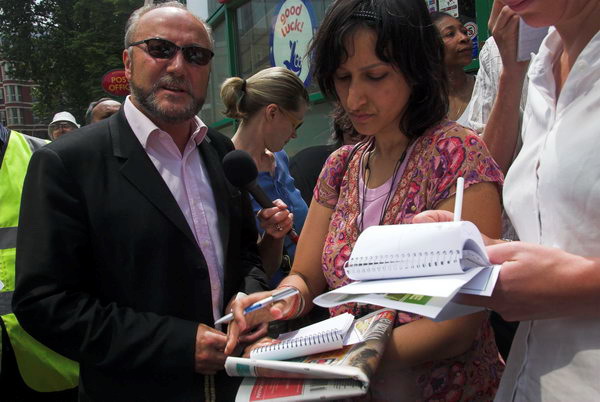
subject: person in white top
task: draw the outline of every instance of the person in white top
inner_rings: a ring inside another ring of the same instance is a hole
[[[524,146],[508,172],[504,190],[505,206],[522,242],[507,243],[488,239],[488,253],[492,263],[503,264],[493,297],[461,296],[460,302],[488,307],[500,312],[507,319],[523,321],[519,327],[496,400],[534,401],[597,400],[600,393],[600,382],[597,377],[600,366],[600,212],[600,160],[597,156],[598,114],[600,107],[600,3],[596,0],[502,0],[506,5],[532,26],[552,26],[529,70],[528,98],[522,132]],[[450,216],[440,211],[432,211],[416,217],[416,221],[448,220]]]

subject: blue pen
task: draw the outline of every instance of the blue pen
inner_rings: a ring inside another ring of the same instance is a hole
[[[296,289],[290,287],[257,302],[251,305],[244,309],[244,315],[249,313],[263,308],[274,302],[293,296],[300,292]],[[215,321],[214,325],[231,322],[234,318],[232,313],[230,313]]]

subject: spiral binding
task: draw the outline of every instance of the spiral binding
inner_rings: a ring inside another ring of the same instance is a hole
[[[255,353],[259,353],[268,352],[292,348],[296,348],[308,346],[325,343],[331,343],[343,340],[344,334],[334,329],[307,336],[287,339],[280,342],[260,347],[255,349]]]
[[[461,250],[447,250],[439,251],[406,252],[374,256],[352,257],[346,262],[345,267],[347,273],[360,273],[383,272],[388,270],[392,267],[395,269],[416,269],[443,266],[453,264],[460,263],[461,254]]]

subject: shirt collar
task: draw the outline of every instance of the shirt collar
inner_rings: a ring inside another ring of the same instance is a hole
[[[141,111],[136,107],[130,99],[128,95],[124,104],[124,110],[125,116],[134,133],[144,148],[145,150],[147,148],[148,138],[154,132],[159,132],[163,131],[157,126]],[[207,137],[208,127],[203,123],[201,119],[194,115],[194,129],[189,139],[198,145]]]
[[[575,61],[563,88],[560,97],[568,103],[571,99],[568,94],[580,96],[585,95],[593,86],[588,83],[597,82],[600,78],[600,60],[597,56],[600,51],[600,32],[598,32],[588,42]],[[554,27],[550,27],[547,35],[541,44],[539,52],[532,60],[528,75],[530,81],[536,86],[538,91],[546,96],[548,99],[555,100],[556,90],[553,68],[563,49],[563,41],[558,32]]]

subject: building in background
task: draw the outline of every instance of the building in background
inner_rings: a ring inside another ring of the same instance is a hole
[[[260,70],[275,65],[283,66],[297,73],[309,90],[311,106],[305,117],[304,124],[298,132],[298,138],[288,143],[285,150],[291,155],[308,146],[324,144],[328,141],[330,130],[329,114],[332,108],[330,102],[324,99],[317,86],[310,78],[310,67],[304,59],[304,51],[323,18],[326,10],[333,0],[186,0],[188,9],[207,21],[212,28],[215,41],[215,53],[207,96],[201,117],[205,123],[231,137],[235,131],[235,122],[222,116],[223,106],[219,97],[220,84],[230,76],[249,77]],[[478,48],[488,38],[487,22],[493,0],[423,0],[431,11],[445,11],[464,20],[475,43],[474,56],[478,55]],[[476,58],[467,69],[476,70],[479,64]]]
[[[25,134],[40,138],[48,138],[47,125],[39,121],[34,114],[32,108],[35,101],[32,90],[35,86],[32,82],[18,81],[12,78],[10,74],[10,64],[5,61],[0,61],[0,122],[8,128]]]

